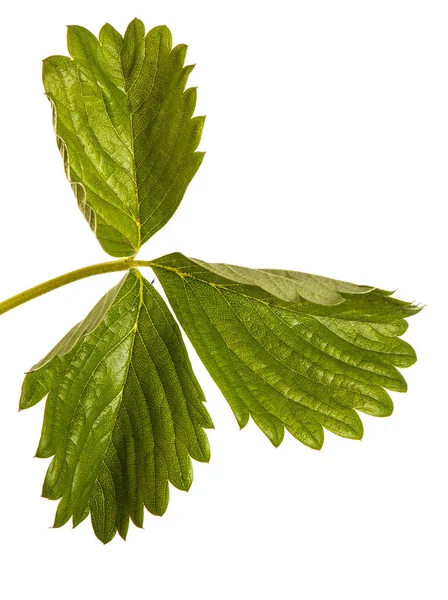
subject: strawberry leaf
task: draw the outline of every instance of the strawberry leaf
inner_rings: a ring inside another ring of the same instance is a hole
[[[196,89],[184,89],[193,66],[184,66],[187,47],[183,45],[172,46],[171,32],[166,26],[157,27],[146,33],[142,22],[135,19],[129,25],[123,38],[109,23],[102,28],[98,39],[84,27],[72,26],[68,27],[68,47],[71,57],[51,56],[43,63],[43,83],[54,110],[54,125],[67,176],[71,184],[79,206],[105,251],[116,257],[131,256],[171,218],[178,206],[189,183],[202,162],[203,153],[195,151],[200,141],[204,117],[192,117],[196,102]]]
[[[297,272],[246,268],[205,262],[174,253],[155,261],[155,270],[176,315],[200,357],[228,401],[241,428],[246,425],[250,416],[276,447],[282,442],[285,427],[295,437],[309,447],[319,449],[324,442],[323,428],[343,437],[361,439],[363,427],[357,411],[377,416],[390,416],[394,407],[386,389],[403,392],[407,390],[404,378],[396,367],[408,367],[416,361],[415,351],[400,336],[408,326],[404,319],[420,311],[419,307],[392,298],[389,292]]]
[[[43,458],[54,456],[43,484],[43,497],[59,500],[54,526],[62,526],[72,517],[74,527],[90,514],[95,535],[106,544],[117,532],[125,539],[130,519],[139,527],[143,526],[143,506],[156,515],[162,515],[167,507],[169,495],[168,481],[181,490],[188,490],[192,482],[191,457],[202,462],[209,460],[209,444],[203,428],[211,428],[213,424],[203,404],[203,393],[193,373],[179,329],[160,295],[136,270],[132,269],[119,284],[102,299],[84,321],[75,326],[51,352],[25,376],[19,408],[28,408],[47,396],[43,428],[36,456]]]

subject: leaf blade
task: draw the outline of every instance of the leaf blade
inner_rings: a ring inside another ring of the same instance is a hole
[[[196,89],[185,89],[192,66],[184,66],[186,45],[173,46],[170,30],[164,26],[154,28],[146,34],[143,23],[135,18],[129,25],[123,38],[114,28],[107,24],[101,29],[98,39],[84,27],[72,26],[68,27],[67,42],[71,57],[53,56],[46,59],[43,65],[43,80],[46,93],[52,104],[54,125],[59,149],[63,157],[65,170],[81,210],[105,251],[114,256],[131,256],[171,218],[180,203],[188,185],[202,162],[203,153],[195,151],[200,141],[204,117],[193,117],[196,103]]]
[[[276,419],[298,439],[310,447],[318,449],[323,445],[323,427],[343,437],[361,439],[364,427],[356,411],[378,416],[388,416],[393,410],[392,401],[385,390],[406,391],[406,382],[396,367],[408,366],[417,360],[413,349],[396,335],[403,333],[403,319],[418,312],[419,308],[392,298],[389,293],[374,288],[282,271],[282,288],[265,276],[268,270],[254,270],[224,265],[215,265],[175,253],[154,261],[154,268],[177,317],[203,362],[227,399],[241,427],[245,425],[250,415],[275,446],[281,442],[282,433],[274,433],[263,412]],[[333,304],[329,304],[330,297],[334,292]]]
[[[132,270],[58,346],[25,377],[20,406],[27,409],[48,393],[42,432],[37,453],[39,457],[53,457],[43,485],[43,496],[52,499],[60,499],[55,519],[55,527],[63,526],[71,517],[75,527],[90,513],[94,532],[106,544],[117,532],[125,538],[130,518],[140,528],[143,523],[143,506],[158,516],[166,511],[169,495],[168,482],[183,490],[188,490],[192,481],[191,458],[206,463],[210,455],[208,441],[204,429],[214,426],[203,404],[205,398],[192,370],[179,329],[159,294],[137,271]]]

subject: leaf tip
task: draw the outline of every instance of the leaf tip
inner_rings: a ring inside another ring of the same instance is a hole
[[[310,448],[319,452],[321,452],[324,444],[324,440],[323,439],[316,442],[316,445],[312,446],[309,446]]]
[[[280,446],[283,440],[283,438],[274,438],[269,437],[268,439],[269,439],[274,447],[277,448]]]

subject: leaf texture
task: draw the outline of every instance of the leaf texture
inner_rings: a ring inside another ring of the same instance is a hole
[[[205,117],[192,117],[196,102],[196,89],[184,89],[193,66],[184,66],[187,47],[183,45],[172,46],[171,32],[164,26],[157,27],[145,34],[144,24],[135,18],[129,25],[123,38],[109,23],[101,29],[98,39],[84,27],[72,26],[68,28],[68,47],[71,57],[51,56],[43,63],[43,79],[45,90],[54,110],[53,119],[59,148],[64,160],[65,170],[81,209],[105,251],[116,257],[131,256],[171,218],[178,206],[189,183],[202,162],[203,153],[195,152],[200,140]]]
[[[411,346],[400,338],[407,328],[406,318],[421,310],[417,306],[392,298],[391,293],[365,286],[358,286],[288,271],[260,270],[224,265],[210,264],[175,253],[154,261],[154,268],[177,317],[200,357],[228,401],[240,426],[244,428],[250,416],[276,447],[282,442],[285,427],[296,438],[311,448],[319,449],[324,442],[323,428],[346,438],[359,439],[363,436],[363,426],[357,411],[377,416],[386,416],[392,413],[393,403],[385,389],[403,392],[407,389],[405,380],[396,367],[408,367],[416,361],[416,355]]]
[[[72,518],[74,527],[90,514],[95,535],[106,544],[117,532],[125,539],[130,517],[137,527],[142,527],[144,506],[154,515],[162,515],[167,507],[169,495],[168,481],[181,490],[188,490],[192,482],[191,457],[202,462],[209,461],[209,444],[204,429],[214,427],[203,404],[204,396],[194,374],[178,327],[160,295],[134,268],[97,305],[86,319],[73,328],[51,352],[25,376],[19,408],[28,408],[47,396],[43,428],[36,456],[44,458],[53,456],[43,487],[43,497],[60,500],[54,525],[60,527]]]

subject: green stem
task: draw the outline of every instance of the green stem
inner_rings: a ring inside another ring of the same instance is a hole
[[[48,292],[75,281],[95,275],[112,272],[127,270],[133,267],[145,266],[150,267],[156,263],[150,261],[136,260],[133,258],[127,258],[113,261],[101,263],[75,270],[45,282],[20,293],[0,303],[0,315],[16,307]]]

